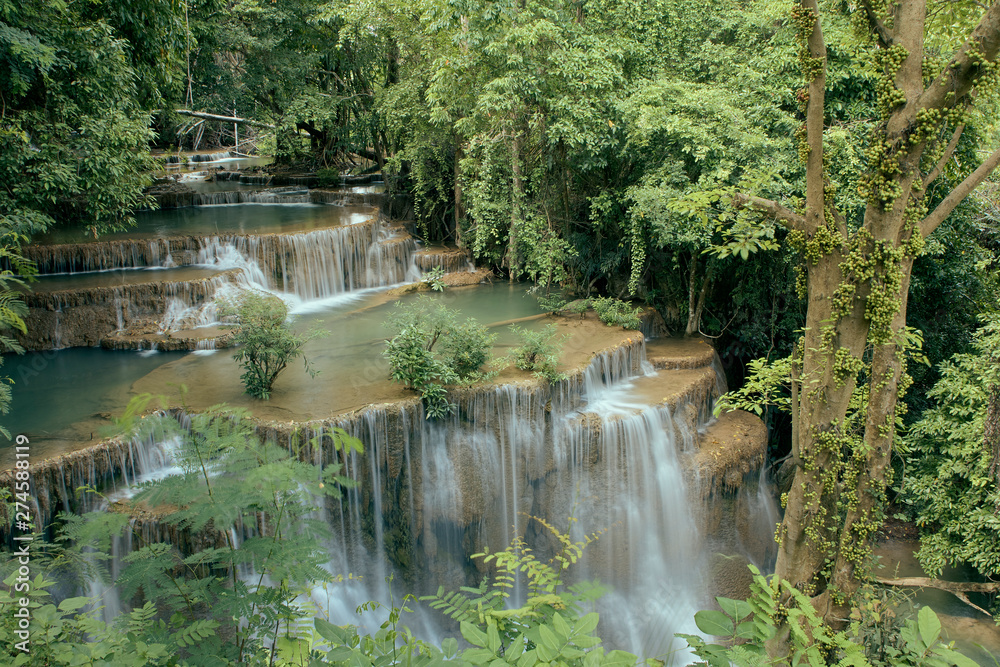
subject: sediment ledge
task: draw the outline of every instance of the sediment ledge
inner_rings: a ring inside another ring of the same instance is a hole
[[[29,310],[25,318],[28,334],[18,334],[18,340],[25,349],[30,351],[82,346],[95,346],[101,344],[103,339],[119,329],[138,326],[155,328],[166,309],[168,299],[177,298],[192,306],[199,306],[207,302],[221,286],[236,282],[241,271],[234,269],[221,272],[214,276],[183,281],[154,281],[109,287],[98,287],[41,292],[25,293],[23,298]]]
[[[723,413],[698,437],[698,452],[695,459],[695,469],[701,479],[708,482],[707,488],[730,493],[743,486],[746,475],[758,473],[764,462],[767,449],[767,430],[761,419],[752,413],[737,410]]]

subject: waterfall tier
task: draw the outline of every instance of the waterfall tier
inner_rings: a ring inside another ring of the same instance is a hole
[[[576,578],[599,580],[612,588],[602,603],[602,634],[609,643],[654,655],[669,650],[674,632],[691,632],[693,613],[706,603],[704,540],[731,545],[742,538],[738,529],[716,540],[701,529],[706,519],[720,525],[728,519],[706,511],[706,497],[731,497],[739,476],[757,469],[760,447],[736,448],[729,470],[712,472],[713,425],[699,437],[698,427],[710,420],[710,406],[720,386],[707,345],[673,354],[662,345],[652,363],[691,366],[650,375],[644,342],[636,337],[595,355],[584,367],[555,385],[537,379],[456,390],[450,395],[458,408],[448,420],[428,422],[418,399],[369,406],[335,418],[305,423],[261,423],[258,435],[297,450],[304,459],[324,466],[339,461],[358,486],[324,511],[338,541],[330,546],[333,572],[364,577],[341,592],[344,610],[386,595],[382,578],[393,571],[409,592],[425,593],[477,583],[486,571],[467,556],[486,548],[502,549],[516,536],[524,537],[541,556],[556,549],[550,534],[529,517],[536,516],[555,526],[566,526],[570,516],[579,519],[568,527],[575,540],[593,531],[605,531],[576,568]],[[46,497],[74,512],[86,508],[67,499],[65,489],[96,481],[107,486],[113,477],[149,474],[133,443],[112,442],[33,470],[36,497]],[[365,442],[365,453],[345,456],[332,447],[334,429],[343,429]],[[751,431],[760,420],[730,424],[749,443],[763,442]],[[173,536],[174,545],[214,538]],[[155,521],[144,515],[145,529],[155,531]],[[745,503],[744,511],[760,514],[759,507]],[[741,452],[750,452],[746,461],[738,461]],[[38,511],[51,515],[51,505]]]
[[[412,259],[416,247],[413,239],[399,229],[390,228],[377,218],[366,222],[288,234],[224,235],[119,240],[82,244],[28,246],[26,253],[45,274],[196,265],[221,272],[216,277],[178,282],[156,281],[156,272],[143,272],[135,284],[106,287],[90,287],[25,294],[29,335],[20,337],[25,349],[34,350],[98,344],[114,332],[168,332],[210,325],[218,321],[212,300],[227,287],[252,287],[285,295],[297,303],[325,299],[356,290],[399,283],[416,274]],[[113,341],[109,347],[122,347]]]

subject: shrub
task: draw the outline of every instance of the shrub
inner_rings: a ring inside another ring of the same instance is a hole
[[[540,330],[531,330],[512,324],[509,329],[520,338],[521,344],[512,351],[516,367],[522,370],[533,371],[536,376],[545,378],[552,382],[561,380],[565,376],[556,370],[562,343],[562,339],[556,339],[558,328],[554,325],[549,325]]]
[[[424,273],[422,280],[422,282],[426,284],[434,291],[444,291],[445,285],[442,279],[445,273],[443,268],[440,265]]]
[[[632,309],[629,303],[621,300],[608,297],[601,297],[593,300],[592,304],[600,320],[609,326],[621,326],[627,329],[637,330],[641,328],[641,322],[640,318],[641,308]]]
[[[398,332],[387,344],[383,354],[389,361],[391,379],[421,393],[428,418],[440,418],[450,413],[454,406],[447,400],[444,385],[476,378],[479,370],[489,357],[489,350],[497,336],[471,318],[459,323],[458,313],[430,297],[424,296],[405,306],[397,305],[397,310],[385,324]]]
[[[487,327],[470,318],[463,323],[454,326],[442,342],[442,349],[444,361],[458,376],[461,381],[473,376],[489,360],[489,351],[498,335],[490,333]]]
[[[566,299],[559,293],[536,293],[535,297],[540,307],[547,312],[555,312],[561,310],[567,303]]]
[[[287,305],[278,297],[258,291],[246,291],[237,301],[223,301],[220,310],[225,316],[234,317],[239,325],[233,340],[238,346],[233,358],[245,369],[241,377],[247,394],[263,400],[269,399],[276,378],[294,358],[302,356],[308,373],[315,375],[302,353],[304,344],[321,333],[316,331],[302,336],[294,332],[287,320],[288,312]]]
[[[341,183],[341,177],[338,169],[334,168],[321,168],[316,171],[319,186],[324,187],[339,186]]]

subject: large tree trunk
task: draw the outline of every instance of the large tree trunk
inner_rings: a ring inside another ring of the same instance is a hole
[[[871,575],[862,569],[871,538],[879,527],[895,430],[896,405],[904,367],[906,307],[911,268],[924,240],[1000,162],[998,149],[927,214],[925,194],[955,152],[964,126],[945,112],[971,102],[970,93],[983,76],[980,60],[995,61],[1000,43],[1000,4],[985,9],[979,24],[930,85],[924,86],[923,40],[926,11],[925,0],[909,0],[892,6],[891,22],[883,23],[871,3],[862,0],[858,9],[869,22],[874,52],[883,55],[881,98],[885,111],[881,127],[874,132],[867,206],[861,229],[851,232],[832,199],[824,169],[823,139],[826,49],[816,0],[800,0],[792,15],[800,40],[800,58],[809,84],[803,148],[806,155],[806,198],[804,215],[789,210],[778,203],[743,194],[734,195],[733,205],[753,207],[788,226],[805,246],[808,293],[806,325],[792,365],[793,432],[792,455],[795,473],[780,531],[775,575],[812,597],[817,609],[835,626],[847,617],[847,606],[861,579]],[[860,415],[848,411],[860,373],[868,385],[867,404]],[[774,655],[784,655],[786,632],[768,646]],[[934,164],[921,164],[927,153],[935,157]]]
[[[456,245],[460,248],[462,247],[462,223],[464,216],[464,211],[462,199],[462,186],[461,182],[462,176],[461,162],[464,156],[463,146],[461,137],[456,135],[455,142],[454,169],[453,175],[454,181],[454,237]]]
[[[520,267],[521,259],[518,245],[519,241],[518,233],[521,219],[521,204],[523,200],[523,185],[521,175],[520,150],[521,146],[521,137],[520,133],[515,133],[511,143],[512,188],[511,195],[511,222],[510,226],[507,251],[505,257],[505,265],[510,271],[510,277],[513,281],[516,270]]]

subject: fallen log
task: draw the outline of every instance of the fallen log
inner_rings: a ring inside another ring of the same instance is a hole
[[[922,577],[906,577],[897,579],[876,578],[877,582],[884,585],[898,587],[908,587],[933,588],[951,593],[964,603],[989,616],[993,614],[974,603],[967,597],[967,593],[1000,593],[1000,582],[954,582]]]
[[[174,109],[175,113],[182,115],[209,120],[221,122],[241,124],[274,129],[275,125],[259,121],[232,116],[226,116],[195,111],[184,109]]]

